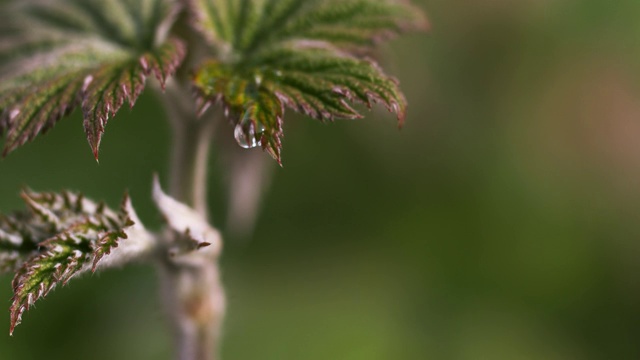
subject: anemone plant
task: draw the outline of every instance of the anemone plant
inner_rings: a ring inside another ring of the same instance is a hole
[[[218,260],[223,245],[219,232],[207,221],[207,159],[217,123],[225,122],[234,127],[235,140],[241,148],[261,147],[281,165],[284,112],[291,110],[324,122],[362,117],[357,103],[370,107],[377,102],[396,114],[400,124],[404,121],[407,103],[395,79],[384,72],[372,57],[376,45],[405,31],[426,29],[428,23],[420,10],[403,0],[7,0],[0,4],[0,133],[4,138],[4,157],[51,128],[61,119],[78,108],[82,113],[84,131],[96,161],[106,125],[126,103],[132,108],[148,84],[160,97],[172,127],[173,143],[168,196],[155,178],[153,198],[167,225],[160,231],[148,231],[140,222],[127,195],[118,211],[68,190],[57,193],[22,191],[27,210],[0,217],[0,271],[14,274],[10,329],[11,334],[33,304],[60,284],[65,284],[75,276],[139,260],[155,264],[161,276],[162,295],[176,334],[176,359],[217,359],[225,299],[218,273]],[[229,168],[232,184],[247,178],[247,166],[265,167],[262,160],[234,160]],[[259,186],[260,175],[240,192]]]

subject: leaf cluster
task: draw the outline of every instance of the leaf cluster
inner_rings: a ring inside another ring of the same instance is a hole
[[[212,103],[222,102],[228,119],[235,127],[236,141],[245,148],[261,146],[280,162],[285,108],[291,109],[322,121],[359,118],[362,114],[351,105],[359,102],[369,107],[378,102],[397,114],[401,124],[405,117],[406,101],[395,79],[385,74],[371,57],[374,46],[407,30],[426,29],[427,22],[421,11],[403,0],[25,0],[4,5],[1,13],[12,17],[2,20],[0,31],[0,135],[5,134],[4,156],[49,129],[61,118],[77,108],[82,110],[86,135],[96,159],[106,124],[127,101],[131,107],[144,89],[147,76],[155,76],[163,88],[168,78],[176,72],[188,53],[204,48],[207,55],[193,71],[193,85],[198,96],[199,111],[203,113]],[[183,27],[190,25],[199,36],[187,33]]]
[[[22,197],[28,209],[8,215],[0,215],[0,273],[16,273],[12,282],[14,294],[11,307],[11,333],[21,321],[22,315],[39,299],[45,296],[59,284],[65,285],[73,278],[79,275],[140,260],[152,254],[163,254],[173,262],[213,261],[220,253],[222,244],[220,235],[203,216],[193,209],[177,201],[163,192],[156,177],[154,185],[153,199],[166,222],[168,231],[164,238],[145,229],[132,207],[129,197],[125,195],[119,210],[113,211],[103,203],[96,203],[77,193],[68,192],[56,193],[38,193],[24,190]]]
[[[132,108],[146,86],[148,77],[156,77],[162,91],[172,75],[192,73],[182,77],[195,91],[194,111],[203,115],[212,104],[221,103],[226,117],[235,128],[235,138],[242,147],[249,148],[260,146],[281,163],[284,112],[291,109],[323,122],[363,117],[355,104],[371,107],[378,102],[397,115],[400,125],[404,121],[407,104],[396,79],[384,73],[372,56],[376,45],[405,31],[425,29],[428,22],[420,10],[404,0],[17,0],[0,4],[0,136],[5,138],[3,156],[52,128],[62,117],[77,109],[82,110],[84,130],[96,160],[106,124],[127,102]],[[24,312],[59,284],[64,284],[77,275],[124,263],[161,247],[175,261],[212,261],[221,251],[220,235],[200,214],[166,195],[156,181],[153,197],[166,220],[173,241],[161,241],[142,227],[127,196],[118,212],[71,192],[49,193],[23,192],[27,210],[7,216],[0,215],[0,273],[15,272],[11,313],[11,333],[20,322]],[[181,70],[183,64],[196,65],[193,69]],[[198,251],[199,256],[183,256]]]
[[[405,117],[406,101],[395,79],[386,75],[370,57],[375,45],[404,31],[427,28],[427,21],[420,11],[405,1],[389,0],[247,0],[238,1],[216,0],[190,0],[190,5],[196,27],[217,51],[218,57],[205,63],[196,72],[194,82],[205,105],[209,102],[222,102],[230,119],[236,126],[235,137],[243,147],[261,146],[280,162],[284,110],[288,108],[322,121],[329,121],[338,118],[352,119],[361,117],[360,113],[352,107],[351,103],[361,103],[370,107],[375,103],[381,103],[397,114],[401,125]]]
[[[13,283],[14,295],[11,308],[11,332],[21,320],[22,314],[32,306],[36,300],[46,295],[59,284],[65,284],[74,276],[90,271],[95,271],[105,257],[118,247],[121,241],[129,238],[133,232],[136,236],[132,241],[141,241],[139,223],[126,195],[119,212],[115,212],[103,204],[86,199],[80,194],[68,192],[58,193],[38,193],[26,191],[21,195],[29,210],[8,215],[0,215],[0,268],[3,272],[15,272]]]
[[[177,11],[176,5],[171,0],[72,0],[42,1],[27,0],[4,5],[3,14],[12,16],[6,22],[11,29],[0,31],[0,135],[7,133],[3,154],[5,155],[49,129],[62,117],[79,107],[83,112],[85,133],[96,158],[105,126],[126,101],[132,107],[143,90],[148,76],[153,75],[163,86],[169,76],[174,73],[184,57],[186,49],[183,41],[168,36],[165,29],[172,23]]]

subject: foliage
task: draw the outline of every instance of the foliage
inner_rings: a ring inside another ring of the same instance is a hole
[[[196,27],[217,51],[217,58],[204,63],[196,73],[194,80],[205,108],[211,102],[223,101],[228,117],[236,126],[235,137],[243,147],[261,146],[280,162],[281,140],[283,133],[283,114],[286,107],[323,121],[339,118],[354,119],[362,116],[347,102],[359,102],[370,106],[377,101],[398,114],[400,124],[405,118],[406,101],[399,88],[396,80],[384,74],[374,61],[367,57],[377,43],[405,30],[426,28],[427,23],[421,12],[403,1],[383,0],[247,0],[232,2],[221,0],[190,0],[190,5]]]
[[[28,207],[28,211],[0,217],[0,268],[4,272],[16,272],[13,282],[14,293],[11,309],[11,333],[20,322],[24,311],[28,310],[38,299],[46,295],[59,284],[64,284],[77,275],[90,271],[95,271],[100,266],[111,266],[123,263],[129,259],[141,256],[149,247],[151,236],[144,230],[131,206],[130,199],[126,195],[119,212],[112,211],[102,203],[98,204],[85,198],[80,194],[66,192],[60,193],[37,193],[26,191],[21,195]]]
[[[168,77],[174,74],[186,55],[185,42],[170,32],[184,3],[191,16],[190,21],[209,44],[212,55],[197,67],[193,81],[199,97],[200,113],[219,100],[224,104],[228,119],[236,126],[235,139],[245,148],[261,146],[280,162],[284,111],[286,107],[323,121],[339,118],[354,119],[362,116],[349,103],[362,103],[370,107],[378,101],[398,115],[401,124],[405,118],[406,101],[395,79],[386,75],[369,56],[376,44],[403,31],[426,28],[427,22],[419,10],[401,0],[187,0],[181,2],[168,0],[64,0],[50,1],[28,0],[5,5],[4,14],[11,14],[0,33],[0,135],[6,132],[5,155],[54,126],[59,119],[78,107],[82,109],[86,135],[96,159],[105,126],[127,100],[132,108],[144,88],[147,76],[154,75],[164,87]]]
[[[361,118],[353,103],[371,106],[380,102],[403,122],[407,105],[395,79],[385,74],[371,57],[375,45],[404,31],[427,28],[427,21],[419,10],[402,0],[20,0],[0,4],[0,135],[5,137],[4,156],[51,128],[63,117],[77,108],[82,109],[84,129],[96,160],[106,124],[126,102],[132,107],[145,88],[147,77],[154,76],[162,89],[169,85],[183,92],[194,89],[197,97],[193,112],[203,115],[213,103],[222,103],[226,117],[235,127],[235,139],[244,148],[261,146],[280,163],[285,107],[322,121]],[[0,272],[15,272],[11,317],[11,333],[21,320],[23,313],[55,287],[80,274],[142,258],[152,253],[174,266],[195,269],[217,258],[221,250],[220,234],[207,221],[205,216],[165,194],[156,179],[153,196],[160,211],[167,221],[167,231],[161,236],[147,232],[140,223],[127,197],[118,213],[73,193],[22,193],[29,210],[0,218]],[[193,69],[182,69],[183,64],[198,65]],[[168,78],[177,74],[179,78],[170,84]],[[199,176],[207,173],[196,169]]]
[[[110,117],[114,116],[126,100],[132,107],[143,90],[147,75],[154,75],[163,86],[169,76],[174,73],[184,56],[185,50],[183,41],[167,36],[167,29],[175,17],[177,9],[174,3],[168,0],[76,0],[40,1],[27,0],[9,4],[3,13],[12,17],[5,20],[12,29],[0,32],[0,134],[6,131],[5,155],[52,127],[59,119],[77,107],[81,107],[84,118],[84,128],[96,160],[104,129]]]

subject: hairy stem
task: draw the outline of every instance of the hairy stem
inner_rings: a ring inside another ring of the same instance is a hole
[[[208,216],[207,194],[208,162],[213,132],[214,122],[209,119],[197,119],[193,111],[192,101],[184,105],[180,99],[185,95],[173,86],[169,90],[167,96],[174,98],[168,102],[171,107],[169,113],[172,119],[172,134],[173,140],[170,171],[170,195],[177,199],[191,206],[206,217]]]
[[[176,346],[176,356],[178,360],[211,360],[218,359],[220,330],[224,315],[225,301],[223,288],[220,281],[217,258],[206,252],[195,252],[177,259],[167,256],[161,260],[160,270],[163,298],[172,322]],[[170,193],[174,198],[191,206],[207,218],[207,174],[209,153],[214,124],[213,119],[198,119],[188,92],[175,83],[169,86],[164,100],[171,118],[173,142],[170,176]]]

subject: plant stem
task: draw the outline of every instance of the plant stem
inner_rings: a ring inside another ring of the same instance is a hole
[[[194,114],[183,111],[176,111],[174,103],[172,127],[172,149],[170,171],[170,195],[192,207],[206,218],[208,214],[207,195],[208,161],[213,133],[214,122],[209,119],[196,119]]]
[[[220,331],[225,309],[225,298],[219,275],[217,255],[210,255],[206,252],[194,251],[193,254],[181,256],[179,260],[164,254],[159,269],[162,286],[162,295],[171,319],[175,338],[176,356],[177,360],[211,360],[218,359]],[[188,92],[174,83],[169,86],[164,100],[171,118],[173,142],[170,172],[170,195],[195,209],[206,218],[208,213],[207,208],[207,180],[209,152],[215,123],[212,119],[198,119]]]

